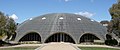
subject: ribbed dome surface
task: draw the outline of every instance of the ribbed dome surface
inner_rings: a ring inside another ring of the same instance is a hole
[[[38,33],[41,37],[41,42],[43,43],[52,35],[58,32],[63,32],[67,34],[71,37],[72,37],[75,42],[75,43],[79,43],[81,36],[87,33],[89,33],[94,35],[99,38],[99,39],[103,41],[105,40],[105,36],[107,32],[105,27],[104,27],[99,23],[95,21],[88,18],[84,17],[80,15],[73,14],[67,13],[51,13],[53,14],[48,14],[40,16],[33,18],[30,19],[24,22],[18,26],[17,30],[17,34],[15,40],[15,41],[19,41],[22,37],[31,32],[34,32]]]

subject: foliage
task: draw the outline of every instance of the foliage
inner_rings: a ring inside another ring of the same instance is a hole
[[[2,37],[6,35],[8,36],[8,38],[13,34],[15,33],[16,28],[16,24],[14,20],[6,15],[4,15],[1,11],[0,13],[0,37]]]
[[[112,17],[112,19],[109,24],[108,28],[108,32],[111,33],[115,33],[119,38],[120,36],[120,2],[117,3],[112,5],[112,6],[109,10],[110,14]]]
[[[12,18],[8,18],[7,20],[6,27],[7,31],[6,29],[7,33],[8,31],[7,35],[9,39],[11,35],[15,33],[16,28],[16,24],[14,20]]]
[[[98,47],[78,47],[82,50],[120,50],[118,49],[110,48],[106,48]]]
[[[120,17],[120,2],[117,3],[112,5],[113,6],[109,9],[110,15],[112,16],[112,20],[113,19],[117,17]]]
[[[1,11],[0,14],[0,36],[6,35],[5,34],[5,30],[4,30],[6,23],[6,16],[4,16],[4,15]]]

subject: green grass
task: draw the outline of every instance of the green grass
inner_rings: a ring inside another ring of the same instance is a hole
[[[120,50],[120,49],[107,48],[94,47],[78,47],[82,50]],[[38,46],[34,47],[19,47],[9,48],[5,48],[1,49],[0,47],[0,50],[33,50],[39,47],[36,47]]]
[[[97,47],[78,47],[82,50],[120,50],[120,49],[109,48],[105,48]]]
[[[15,47],[13,48],[0,48],[0,50],[33,50],[39,47]]]

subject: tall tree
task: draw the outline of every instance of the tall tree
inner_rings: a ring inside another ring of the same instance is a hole
[[[108,31],[110,33],[115,33],[119,38],[120,36],[120,0],[118,0],[118,2],[117,3],[112,5],[112,6],[109,10],[110,14],[112,17],[112,19],[110,23],[109,22]]]
[[[4,13],[0,12],[0,38],[4,36],[8,36],[7,39],[9,39],[11,35],[15,33],[16,28],[16,24],[14,20],[8,16],[3,14]]]
[[[120,2],[117,3],[112,5],[113,6],[109,9],[110,15],[112,16],[112,20],[113,19],[117,17],[120,17]]]
[[[8,37],[6,38],[10,38],[10,36],[14,34],[16,29],[16,25],[15,21],[11,18],[8,18],[7,21],[6,26],[5,26],[7,31],[7,35]]]
[[[4,34],[5,36],[5,28],[4,30],[6,23],[6,16],[4,16],[4,15],[1,11],[0,13],[0,36],[1,38]]]

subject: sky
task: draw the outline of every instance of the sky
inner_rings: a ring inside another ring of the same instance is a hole
[[[111,20],[111,17],[108,10],[112,5],[113,4],[117,2],[117,0],[0,0],[0,11],[3,12],[3,13],[8,15],[12,18],[18,23],[21,23],[28,19],[36,17],[42,15],[50,13],[72,13],[77,14],[90,18],[99,22],[103,20],[109,20],[107,21]]]

